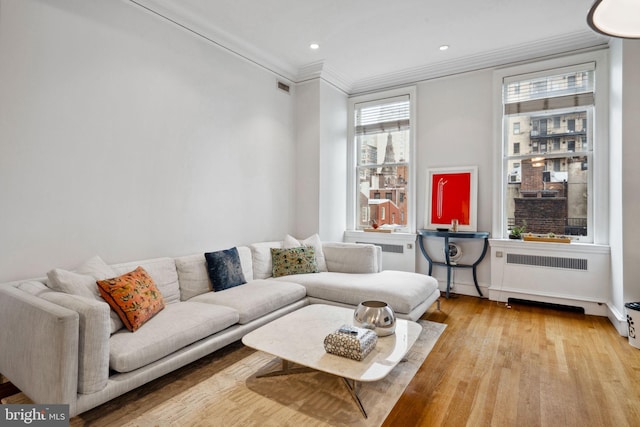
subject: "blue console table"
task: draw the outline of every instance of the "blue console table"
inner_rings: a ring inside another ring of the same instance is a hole
[[[418,240],[421,251],[429,265],[428,275],[432,274],[433,265],[447,266],[447,279],[446,298],[449,298],[450,293],[451,275],[452,268],[471,268],[472,270],[474,283],[479,295],[483,296],[477,281],[476,267],[478,266],[485,256],[488,248],[488,244],[489,232],[463,232],[441,231],[420,229],[418,233],[420,237]],[[449,251],[449,238],[464,239],[484,239],[484,243],[482,253],[473,264],[458,264],[450,260]],[[445,262],[433,261],[427,252],[424,245],[423,237],[437,237],[444,238],[445,258]]]

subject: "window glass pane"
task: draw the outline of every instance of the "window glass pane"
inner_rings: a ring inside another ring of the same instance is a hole
[[[406,226],[408,197],[407,198],[409,169],[404,149],[408,144],[408,131],[392,133],[357,138],[361,140],[361,164],[358,168],[358,184],[359,196],[358,201],[361,211],[368,210],[368,216],[362,215],[359,228],[369,227],[375,221],[378,225],[391,224]],[[374,161],[376,166],[371,166]],[[390,215],[384,215],[387,211]],[[394,137],[398,140],[396,144]]]
[[[527,233],[581,236],[588,236],[589,195],[589,165],[592,154],[589,142],[592,133],[586,125],[591,122],[588,117],[593,114],[593,106],[580,106],[571,108],[548,109],[520,114],[504,115],[505,125],[506,186],[505,199],[507,228],[525,225]],[[515,134],[508,131],[516,123],[520,123],[520,134]],[[577,86],[579,79],[572,84]]]
[[[358,147],[359,151],[359,165],[376,165],[400,163],[405,163],[409,162],[409,130],[391,132],[357,136]]]
[[[387,99],[356,104],[354,114],[355,139],[357,154],[357,208],[360,213],[356,227],[360,229],[369,227],[374,223],[381,225],[391,224],[403,228],[407,227],[409,199],[410,135],[410,101],[409,96],[404,95]]]

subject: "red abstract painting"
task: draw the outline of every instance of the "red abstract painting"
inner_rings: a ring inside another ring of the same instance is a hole
[[[451,168],[433,169],[429,170],[428,193],[428,207],[425,217],[425,224],[427,228],[446,227],[450,226],[453,220],[457,220],[461,230],[475,231],[476,219],[477,177],[476,179],[477,167],[469,167],[467,168]]]
[[[452,219],[457,219],[460,225],[470,225],[471,179],[471,173],[442,173],[432,175],[431,202],[432,209],[431,214],[431,222],[435,224],[450,224]]]

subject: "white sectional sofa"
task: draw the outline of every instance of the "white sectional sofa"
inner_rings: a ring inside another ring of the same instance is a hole
[[[416,320],[441,296],[435,279],[422,274],[382,270],[380,247],[345,243],[323,243],[321,251],[326,263],[326,271],[272,278],[271,247],[282,247],[282,242],[265,242],[237,248],[246,284],[212,293],[204,254],[130,262],[108,266],[120,275],[142,266],[152,278],[164,299],[165,307],[135,332],[118,327],[118,320],[110,306],[97,296],[72,294],[50,289],[50,279],[44,278],[0,284],[0,371],[37,404],[69,403],[71,416],[84,412],[240,339],[248,332],[274,319],[311,303],[321,303],[353,307],[364,300],[384,300],[393,307],[398,317]],[[75,273],[91,274],[86,264]]]

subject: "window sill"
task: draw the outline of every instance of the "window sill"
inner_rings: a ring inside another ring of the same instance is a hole
[[[392,242],[405,242],[410,243],[416,241],[417,237],[417,233],[399,232],[384,233],[382,232],[366,232],[362,230],[346,230],[344,233],[344,239],[347,241],[353,241],[354,239],[383,241]]]
[[[600,254],[606,254],[610,253],[610,246],[606,245],[586,243],[563,243],[541,242],[507,239],[489,239],[489,242],[492,249],[511,249],[516,248],[529,250],[552,251],[556,252],[575,253]]]

